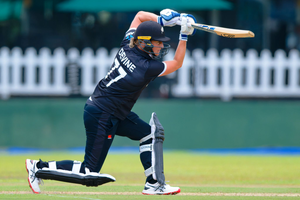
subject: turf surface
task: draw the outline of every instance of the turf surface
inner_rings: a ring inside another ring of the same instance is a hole
[[[109,199],[202,199],[206,200],[213,199],[247,199],[251,200],[264,199],[300,199],[300,157],[296,156],[261,156],[213,155],[195,154],[183,152],[172,152],[164,154],[165,171],[166,179],[171,186],[180,186],[182,191],[180,195],[172,196],[147,196],[141,195],[145,178],[138,154],[109,154],[101,172],[113,175],[118,181],[97,187],[88,187],[72,184],[46,180],[44,186],[41,186],[42,194],[38,195],[31,194],[31,191],[27,183],[27,173],[25,169],[25,158],[47,160],[83,160],[83,154],[74,154],[63,152],[54,152],[49,154],[14,155],[0,154],[1,161],[0,170],[0,199],[100,199],[102,200]]]

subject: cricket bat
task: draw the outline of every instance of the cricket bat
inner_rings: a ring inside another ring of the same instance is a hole
[[[253,32],[249,30],[245,30],[235,29],[226,28],[215,26],[213,26],[202,24],[195,23],[190,25],[196,29],[201,30],[219,35],[220,36],[230,38],[250,38],[255,36]]]
[[[192,23],[194,24],[188,24],[188,26],[190,26],[196,29],[212,33],[216,34],[223,37],[232,38],[251,38],[255,37],[255,35],[252,31],[248,30],[244,30],[227,28],[202,24],[196,23]],[[180,25],[179,23],[178,25]]]

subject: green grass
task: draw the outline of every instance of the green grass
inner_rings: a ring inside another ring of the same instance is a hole
[[[49,154],[13,155],[1,154],[0,177],[0,186],[2,195],[0,191],[0,199],[100,199],[102,200],[109,199],[201,199],[205,200],[216,199],[224,200],[235,199],[255,200],[270,199],[299,199],[300,197],[285,197],[265,196],[261,197],[249,196],[196,196],[205,193],[238,193],[242,195],[245,193],[253,193],[300,194],[300,157],[296,156],[238,156],[230,155],[226,156],[195,154],[182,152],[164,153],[165,173],[166,179],[171,186],[181,186],[181,194],[195,193],[195,196],[187,196],[180,195],[174,196],[147,196],[139,195],[142,190],[145,179],[142,166],[140,163],[138,154],[110,154],[107,158],[101,172],[113,175],[118,181],[97,187],[88,187],[72,184],[45,180],[45,185],[40,188],[45,193],[38,195],[30,194],[30,189],[27,183],[27,173],[25,169],[25,158],[47,160],[82,160],[84,155],[76,154],[70,154],[63,152],[56,152]],[[80,194],[77,192],[134,192],[139,194],[114,195],[94,194]],[[62,192],[75,192],[75,194],[67,194]],[[10,191],[14,194],[3,193],[5,191]],[[26,194],[19,194],[15,191],[22,192]]]

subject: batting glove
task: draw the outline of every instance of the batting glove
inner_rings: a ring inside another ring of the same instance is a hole
[[[169,9],[165,9],[160,12],[160,16],[158,16],[157,21],[161,26],[166,26],[170,27],[175,26],[177,21],[180,21],[180,14],[177,12],[173,10]]]
[[[191,28],[190,24],[195,23],[196,23],[196,19],[193,16],[193,15],[183,13],[180,15],[181,29],[179,39],[180,40],[188,41],[187,40],[188,35],[194,35],[196,30],[192,27]]]

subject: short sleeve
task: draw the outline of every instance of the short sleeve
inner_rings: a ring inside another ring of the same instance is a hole
[[[153,60],[152,59],[149,63],[148,69],[147,70],[145,74],[145,77],[148,78],[156,77],[162,74],[166,69],[166,65],[164,63]]]

